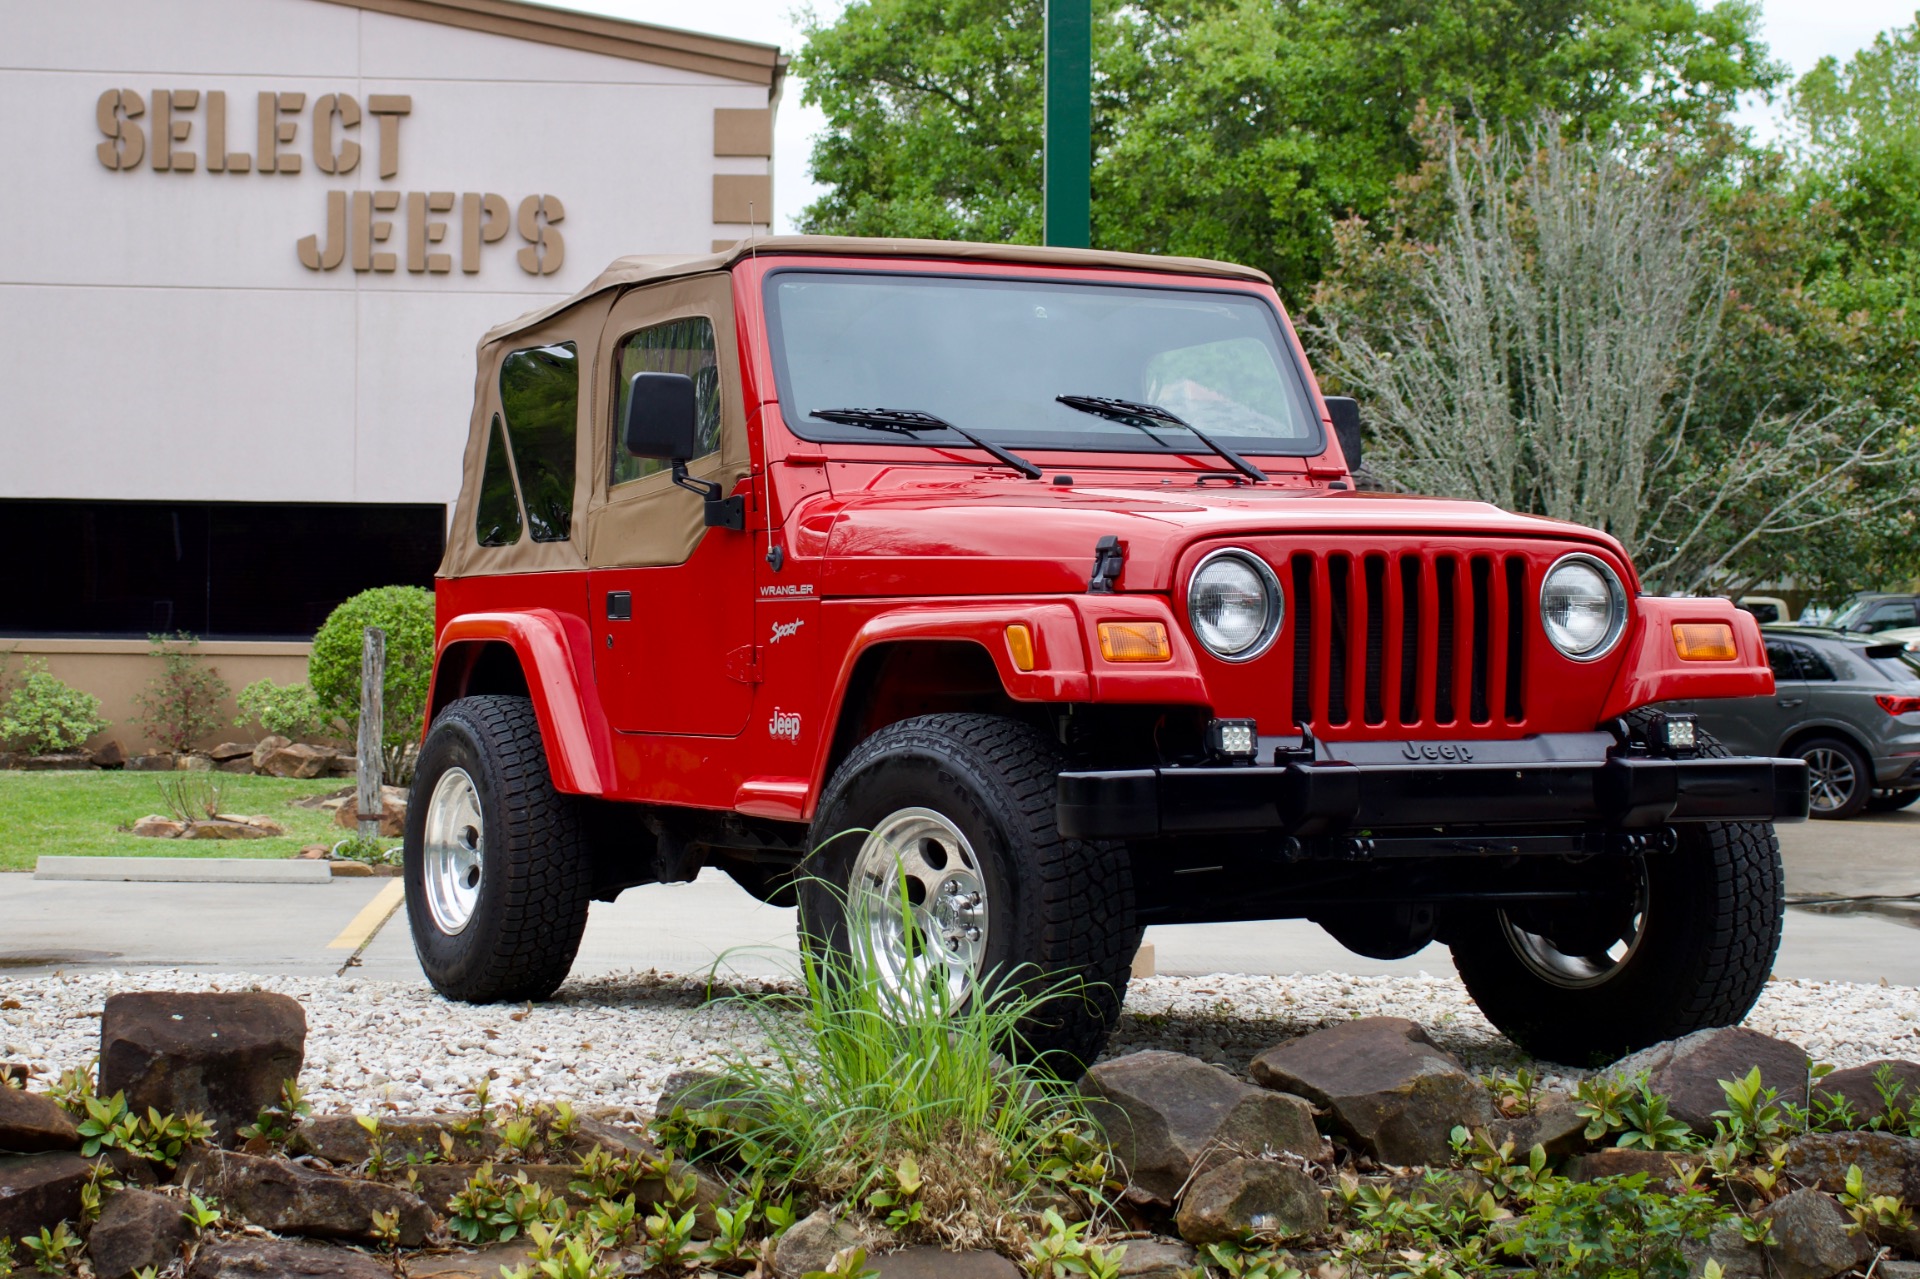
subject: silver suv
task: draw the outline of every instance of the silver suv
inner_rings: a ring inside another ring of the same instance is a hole
[[[1734,753],[1805,758],[1809,766],[1810,815],[1817,818],[1846,818],[1866,810],[1887,811],[1903,808],[1920,798],[1920,659],[1897,643],[1876,642],[1871,636],[1828,629],[1786,626],[1762,628],[1766,650],[1776,678],[1775,696],[1669,702],[1664,709],[1689,712]]]

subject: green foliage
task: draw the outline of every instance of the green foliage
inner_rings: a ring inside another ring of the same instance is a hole
[[[166,812],[178,822],[188,823],[212,819],[220,815],[225,786],[223,781],[207,774],[188,772],[156,779],[155,784]]]
[[[263,1140],[276,1145],[283,1145],[301,1121],[311,1115],[311,1106],[295,1079],[289,1079],[282,1082],[278,1099],[262,1108],[253,1124],[241,1128],[238,1135],[247,1140]]]
[[[193,1229],[196,1235],[217,1225],[223,1216],[223,1211],[217,1200],[210,1196],[204,1197],[198,1194],[190,1193],[188,1207],[182,1211],[182,1217]]]
[[[523,1172],[508,1181],[500,1180],[492,1163],[483,1164],[465,1188],[450,1197],[447,1224],[451,1232],[469,1245],[511,1240],[538,1223],[556,1224],[566,1220],[567,1206],[544,1187],[529,1181]]]
[[[1617,1146],[1636,1149],[1677,1151],[1697,1148],[1699,1143],[1686,1123],[1670,1115],[1667,1097],[1652,1092],[1646,1079],[1642,1076],[1636,1094],[1621,1105],[1624,1124]]]
[[[63,1221],[50,1230],[43,1227],[37,1234],[23,1237],[20,1243],[32,1257],[36,1269],[44,1273],[57,1274],[65,1271],[71,1259],[76,1258],[81,1248],[81,1240],[68,1229],[67,1223]]]
[[[220,727],[219,707],[231,690],[218,672],[193,651],[200,641],[188,632],[149,635],[150,655],[160,663],[160,673],[150,681],[145,691],[135,699],[140,711],[138,722],[164,750],[182,754]]]
[[[1849,1165],[1843,1190],[1837,1198],[1852,1220],[1854,1231],[1882,1232],[1901,1237],[1910,1237],[1915,1228],[1915,1218],[1911,1209],[1897,1196],[1870,1194],[1865,1187],[1864,1177],[1858,1165]]]
[[[1705,1239],[1727,1214],[1705,1189],[1690,1188],[1671,1195],[1648,1189],[1645,1173],[1580,1183],[1557,1179],[1542,1185],[1528,1210],[1516,1218],[1503,1252],[1530,1260],[1547,1279],[1681,1279],[1689,1273],[1686,1244]]]
[[[1199,1259],[1208,1274],[1216,1269],[1230,1279],[1304,1279],[1303,1273],[1289,1263],[1284,1253],[1269,1246],[1254,1244],[1214,1243],[1199,1249]]]
[[[1572,1094],[1575,1104],[1576,1114],[1589,1120],[1583,1134],[1588,1141],[1595,1141],[1626,1128],[1624,1106],[1633,1096],[1637,1087],[1635,1083],[1610,1074],[1596,1074],[1576,1084]]]
[[[405,750],[419,737],[431,677],[434,647],[434,598],[432,592],[414,587],[391,586],[371,589],[349,598],[332,612],[315,637],[309,661],[309,684],[321,712],[357,733],[364,630],[371,625],[386,632],[382,739],[384,780],[403,785],[408,779],[404,765]]]
[[[100,700],[49,674],[43,661],[31,658],[23,664],[25,674],[9,683],[4,702],[0,702],[0,744],[35,756],[78,749],[90,737],[107,727],[107,721],[99,716]]]
[[[1763,1086],[1760,1071],[1757,1065],[1740,1079],[1719,1081],[1727,1102],[1725,1107],[1713,1112],[1716,1123],[1716,1143],[1726,1145],[1742,1154],[1753,1155],[1765,1147],[1794,1135],[1783,1108],[1776,1102],[1777,1090]]]
[[[823,1269],[805,1272],[801,1279],[876,1279],[880,1272],[867,1264],[867,1256],[865,1248],[851,1247],[836,1252]]]
[[[336,842],[331,850],[334,859],[354,861],[373,866],[400,865],[403,845],[374,836],[364,836],[356,833]]]
[[[84,1113],[77,1126],[84,1156],[93,1157],[105,1149],[120,1149],[137,1158],[172,1168],[188,1147],[210,1140],[214,1130],[198,1113],[185,1116],[163,1115],[150,1106],[145,1117],[131,1111],[122,1092],[117,1092],[109,1099],[90,1094],[80,1098]]]
[[[234,722],[236,727],[258,723],[268,734],[283,736],[296,741],[305,741],[339,732],[339,726],[331,721],[321,706],[310,685],[302,683],[280,685],[263,678],[242,688],[237,698],[239,714]]]

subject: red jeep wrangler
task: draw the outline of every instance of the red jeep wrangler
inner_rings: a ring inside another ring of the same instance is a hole
[[[1685,718],[1645,709],[1667,699],[1769,694],[1773,684],[1756,622],[1724,600],[1649,597],[1609,535],[1479,504],[1355,491],[1360,436],[1354,401],[1321,395],[1276,293],[1261,272],[1217,262],[1074,250],[852,239],[770,238],[704,259],[621,258],[578,296],[491,331],[482,343],[464,481],[438,586],[438,660],[405,841],[408,918],[425,973],[444,995],[472,1002],[546,997],[568,974],[592,901],[717,866],[765,901],[798,901],[809,944],[848,949],[857,923],[896,982],[967,982],[994,969],[1088,983],[1032,1028],[1035,1047],[1091,1057],[1117,1013],[1144,925],[1306,917],[1365,956],[1404,957],[1439,939],[1489,1019],[1532,1053],[1588,1061],[1744,1016],[1766,980],[1781,934],[1783,878],[1772,822],[1806,815],[1802,762],[1729,756]],[[903,901],[928,945],[909,946]]]

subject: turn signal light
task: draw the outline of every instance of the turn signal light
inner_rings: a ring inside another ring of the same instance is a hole
[[[1166,627],[1160,622],[1100,622],[1097,628],[1101,652],[1104,659],[1110,662],[1161,662],[1171,660],[1171,649]]]
[[[1035,668],[1036,662],[1033,640],[1029,628],[1023,624],[1009,624],[1004,630],[1011,658],[1015,668],[1023,672],[1030,672]]]
[[[1676,652],[1683,661],[1721,661],[1735,659],[1737,653],[1731,625],[1724,623],[1674,624],[1672,630]]]
[[[1920,697],[1888,695],[1875,695],[1875,701],[1890,715],[1899,715],[1920,712]]]

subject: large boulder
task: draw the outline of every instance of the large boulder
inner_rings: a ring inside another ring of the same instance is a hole
[[[269,735],[255,745],[249,758],[255,771],[260,771],[264,768],[265,762],[273,753],[292,745],[291,739],[278,735]]]
[[[282,1234],[373,1242],[376,1238],[373,1221],[375,1213],[397,1213],[401,1245],[418,1246],[436,1226],[434,1214],[419,1196],[380,1183],[319,1172],[291,1162],[210,1149],[181,1166],[179,1183],[216,1196],[227,1212],[263,1228]]]
[[[91,753],[83,752],[61,752],[33,755],[22,755],[16,758],[14,768],[25,771],[67,771],[90,770],[95,767]]]
[[[184,1217],[181,1200],[144,1190],[124,1189],[112,1194],[105,1202],[99,1218],[88,1235],[87,1252],[98,1279],[122,1279],[144,1268],[164,1269],[179,1256],[182,1248],[192,1237],[192,1231]]]
[[[1238,1157],[1199,1175],[1183,1194],[1176,1219],[1181,1238],[1197,1245],[1235,1241],[1253,1237],[1282,1240],[1323,1233],[1329,1225],[1325,1202],[1315,1181],[1294,1165]]]
[[[1221,1069],[1177,1053],[1156,1050],[1139,1052],[1094,1066],[1080,1084],[1092,1116],[1101,1125],[1131,1183],[1130,1195],[1153,1205],[1170,1207],[1203,1158],[1219,1162],[1235,1154],[1290,1153],[1310,1159],[1320,1156],[1324,1143],[1315,1127],[1311,1107],[1299,1098],[1247,1085]]]
[[[1251,1072],[1257,1084],[1301,1096],[1331,1111],[1338,1129],[1355,1145],[1381,1162],[1401,1165],[1446,1164],[1451,1156],[1450,1138],[1453,1127],[1488,1128],[1495,1115],[1486,1089],[1416,1024],[1402,1018],[1380,1017],[1355,1020],[1270,1048],[1252,1060]]]
[[[1815,1189],[1800,1189],[1763,1208],[1761,1215],[1772,1222],[1772,1243],[1766,1254],[1778,1279],[1829,1279],[1848,1271],[1872,1254],[1865,1240],[1849,1231],[1849,1220],[1831,1198]]]
[[[242,1238],[209,1242],[198,1249],[186,1279],[392,1279],[393,1267],[368,1255],[345,1248],[273,1239]]]
[[[80,1139],[74,1121],[62,1108],[43,1095],[30,1093],[0,1082],[0,1152],[31,1153],[79,1149]]]
[[[67,1220],[78,1222],[81,1209],[81,1192],[91,1174],[93,1162],[68,1152],[48,1152],[16,1156],[0,1156],[0,1236],[16,1240]]]
[[[1816,1103],[1841,1098],[1850,1104],[1861,1126],[1884,1113],[1887,1104],[1880,1091],[1882,1080],[1893,1094],[1894,1104],[1904,1111],[1920,1110],[1920,1063],[1894,1059],[1881,1059],[1856,1067],[1835,1071],[1813,1085]]]
[[[295,779],[310,779],[320,777],[326,773],[334,753],[331,749],[302,743],[292,743],[271,751],[263,757],[257,747],[254,756],[256,770],[275,777]]]
[[[404,788],[383,785],[378,830],[379,837],[398,838],[404,835],[407,811],[408,793]],[[335,811],[334,819],[338,826],[349,831],[357,831],[359,819],[357,796],[350,796]]]
[[[1607,1072],[1626,1080],[1645,1074],[1652,1092],[1666,1096],[1672,1116],[1688,1124],[1698,1136],[1712,1136],[1715,1125],[1713,1112],[1728,1105],[1721,1082],[1740,1080],[1758,1066],[1764,1086],[1776,1089],[1778,1102],[1806,1105],[1809,1058],[1801,1046],[1737,1026],[1699,1031],[1649,1048],[1619,1061]]]
[[[252,991],[224,993],[142,992],[110,995],[105,1002],[101,1030],[100,1091],[107,1096],[124,1090],[130,1107],[139,1114],[151,1107],[163,1114],[199,1113],[214,1125],[219,1140],[231,1145],[240,1143],[239,1130],[256,1119],[261,1109],[279,1098],[283,1082],[297,1079],[303,1062],[306,1021],[301,1004],[285,995]]]
[[[1843,1192],[1849,1167],[1860,1168],[1865,1189],[1869,1194],[1898,1196],[1910,1204],[1920,1203],[1920,1140],[1883,1132],[1807,1133],[1788,1142],[1784,1170],[1796,1182],[1834,1194]]]

